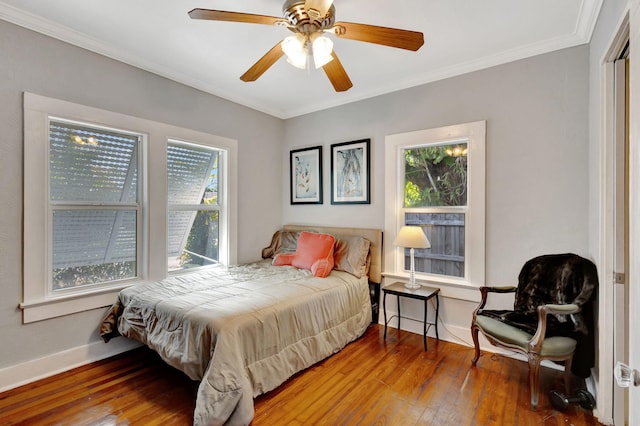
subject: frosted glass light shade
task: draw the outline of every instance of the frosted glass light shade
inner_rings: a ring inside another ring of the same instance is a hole
[[[313,38],[312,45],[312,50],[313,54],[314,62],[316,69],[321,67],[333,60],[333,56],[331,55],[333,47],[333,41],[327,37],[317,35]]]
[[[401,247],[410,248],[431,248],[430,243],[421,227],[417,226],[402,226],[394,241],[393,245]]]
[[[294,66],[301,69],[306,69],[308,50],[305,45],[305,38],[301,33],[286,37],[282,42],[281,45],[283,51],[287,57],[287,61]]]

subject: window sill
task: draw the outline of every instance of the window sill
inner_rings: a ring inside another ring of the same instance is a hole
[[[67,296],[52,299],[34,300],[22,302],[19,306],[23,311],[23,323],[26,324],[62,316],[105,307],[110,306],[114,303],[121,288],[112,288],[108,290],[96,293]]]
[[[479,303],[481,299],[479,288],[481,284],[477,285],[466,283],[455,283],[444,280],[430,279],[423,279],[417,277],[416,282],[425,286],[431,286],[440,288],[440,295],[444,297]],[[409,275],[400,273],[383,273],[384,280],[394,280],[409,281]]]

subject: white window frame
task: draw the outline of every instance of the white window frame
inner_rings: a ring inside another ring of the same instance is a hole
[[[405,270],[404,249],[391,245],[404,222],[404,160],[403,149],[428,145],[441,145],[450,142],[468,142],[468,203],[465,209],[459,209],[460,213],[465,213],[465,277],[456,277],[416,272],[416,281],[423,284],[441,287],[442,296],[476,301],[480,299],[477,288],[485,284],[485,168],[486,121],[473,122],[385,136],[385,200],[385,276],[408,280],[409,272]]]
[[[188,129],[24,92],[24,211],[23,254],[23,300],[19,307],[23,310],[23,322],[28,323],[88,310],[109,306],[116,300],[118,291],[132,284],[162,279],[167,276],[167,187],[166,152],[168,140],[181,140],[222,150],[226,173],[226,178],[220,183],[226,197],[220,213],[226,218],[220,229],[220,262],[224,264],[235,264],[237,257],[237,141]],[[138,246],[141,252],[137,279],[101,286],[87,286],[76,291],[53,294],[50,290],[51,249],[50,245],[51,225],[49,218],[48,180],[49,122],[50,117],[91,124],[99,127],[124,129],[133,133],[146,135],[146,146],[142,146],[142,167],[139,172],[142,209],[142,234],[139,238]]]
[[[226,176],[228,157],[228,151],[209,145],[205,145],[191,141],[187,141],[175,138],[168,139],[168,144],[198,148],[209,148],[218,152],[218,204],[214,205],[198,204],[167,204],[167,211],[194,211],[196,212],[206,210],[219,212],[218,223],[220,233],[219,237],[218,258],[218,262],[228,264],[229,255],[228,244],[228,236],[222,231],[228,227],[229,220],[228,217],[229,212],[226,207],[227,189],[228,188]],[[179,269],[167,272],[170,274],[176,274],[190,272],[201,268],[190,268],[188,269]]]

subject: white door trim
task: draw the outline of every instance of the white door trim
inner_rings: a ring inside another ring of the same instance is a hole
[[[614,389],[615,383],[613,378],[614,356],[614,334],[616,310],[616,299],[614,278],[615,224],[615,182],[616,140],[615,89],[615,68],[614,63],[629,37],[629,17],[627,12],[622,20],[606,54],[602,61],[601,86],[601,110],[600,167],[601,174],[600,185],[600,221],[599,230],[600,234],[599,271],[599,305],[597,335],[598,351],[596,408],[594,412],[599,421],[605,424],[613,424],[614,414]]]

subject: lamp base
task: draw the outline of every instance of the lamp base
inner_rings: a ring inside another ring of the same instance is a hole
[[[418,289],[422,286],[421,285],[415,282],[412,282],[410,281],[405,283],[405,288],[410,289]]]

